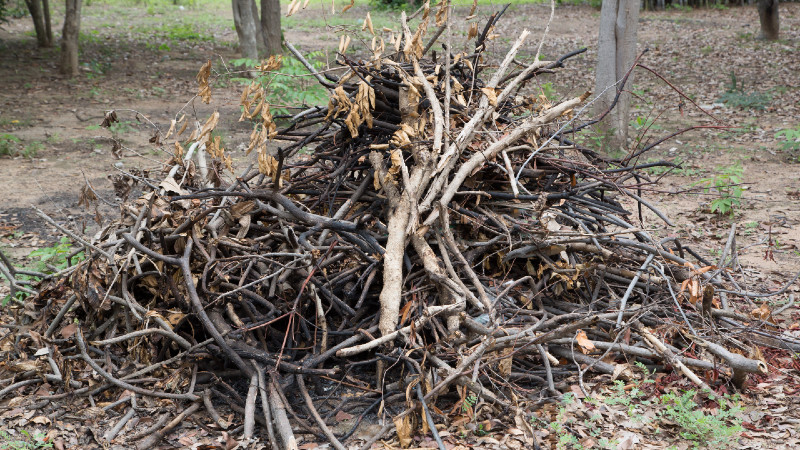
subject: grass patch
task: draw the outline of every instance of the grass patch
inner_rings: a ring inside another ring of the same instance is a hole
[[[743,109],[747,109],[764,110],[770,103],[772,99],[771,95],[766,93],[749,92],[745,91],[742,85],[738,81],[734,72],[730,72],[730,82],[726,87],[726,92],[722,94],[718,100],[719,101],[731,107]]]
[[[72,241],[68,237],[63,236],[60,241],[52,246],[39,248],[31,252],[27,257],[33,261],[32,266],[28,269],[46,274],[55,273],[65,269],[85,259],[84,251],[76,252],[72,245]],[[23,292],[17,292],[16,297],[12,299],[10,295],[5,296],[2,300],[1,304],[5,307],[11,300],[21,302],[29,295]],[[39,278],[32,276],[19,274],[15,277],[21,281],[38,282]],[[3,442],[2,435],[0,435],[0,450],[6,447],[2,447]],[[23,448],[35,448],[33,447],[20,447]],[[4,278],[0,274],[0,279]]]
[[[309,106],[326,104],[328,97],[328,93],[309,73],[300,61],[291,57],[283,57],[281,67],[274,72],[264,73],[255,80],[265,91],[266,98],[270,105],[271,112],[277,116],[290,114],[289,106],[305,105]],[[323,56],[322,52],[313,52],[305,56],[317,70],[321,70],[325,65],[318,59]],[[259,62],[247,59],[230,60],[231,65],[253,67],[258,66]],[[250,84],[252,80],[244,78],[235,78],[232,80],[246,84]]]
[[[610,431],[621,416],[626,417],[643,430],[651,430],[663,444],[665,448],[708,448],[715,449],[738,448],[737,438],[744,430],[742,426],[740,399],[738,395],[718,395],[711,392],[700,392],[693,389],[683,390],[677,389],[666,393],[660,392],[646,367],[638,361],[636,365],[645,375],[643,379],[627,381],[616,380],[610,387],[581,401],[571,393],[565,394],[554,412],[546,420],[535,415],[531,419],[531,425],[535,428],[545,428],[554,437],[554,449],[582,449],[586,440],[594,441],[591,448],[616,449],[621,443],[603,436],[603,431]]]
[[[46,435],[40,432],[36,432],[32,434],[24,430],[21,430],[13,435],[6,431],[0,430],[0,450],[29,450],[36,449],[53,448],[53,444],[46,441]]]

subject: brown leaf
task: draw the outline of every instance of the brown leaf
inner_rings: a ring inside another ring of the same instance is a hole
[[[765,302],[760,307],[755,309],[751,311],[750,315],[754,318],[760,320],[765,320],[769,318],[772,312]]]
[[[368,11],[362,27],[362,31],[369,29],[370,33],[375,36],[375,34],[371,18],[369,13]]]
[[[112,110],[105,113],[103,121],[100,126],[106,128],[110,128],[111,124],[119,122],[117,118],[116,112]]]
[[[196,77],[199,87],[197,95],[201,98],[203,102],[207,104],[210,103],[211,96],[211,92],[208,80],[210,76],[211,72],[211,62],[209,59],[201,68],[198,73]]]
[[[497,106],[497,95],[495,89],[487,87],[483,88],[481,88],[481,91],[486,95],[489,102],[491,106]]]
[[[239,444],[236,440],[231,437],[228,433],[223,431],[222,433],[223,437],[225,440],[225,450],[232,450],[238,446]]]
[[[348,420],[352,419],[354,416],[350,414],[343,411],[339,411],[335,416],[336,421],[341,421]]]
[[[208,143],[210,140],[212,131],[214,130],[216,126],[220,116],[218,111],[215,111],[208,119],[206,123],[203,126],[197,138],[198,141],[202,143]]]
[[[587,354],[595,349],[594,345],[583,330],[578,330],[576,337],[576,340],[579,346],[582,353]]]
[[[73,336],[77,329],[77,324],[73,323],[72,323],[60,329],[60,334],[64,339],[68,339],[72,337]]]
[[[468,32],[468,40],[473,39],[471,38],[477,37],[478,33],[478,24],[476,23],[471,23]]]
[[[343,8],[341,12],[343,13],[345,12],[354,6],[354,4],[355,0],[351,0],[351,3]]]
[[[402,447],[404,448],[408,448],[412,441],[412,433],[413,431],[412,426],[411,419],[407,414],[405,417],[393,419],[394,423],[396,427],[396,433]]]
[[[258,67],[261,72],[268,72],[277,70],[281,67],[282,63],[282,55],[272,55]],[[243,92],[242,101],[243,103],[246,96]],[[244,91],[249,93],[249,87]]]
[[[41,425],[47,425],[51,423],[51,421],[48,417],[44,416],[38,416],[31,419],[31,422]]]

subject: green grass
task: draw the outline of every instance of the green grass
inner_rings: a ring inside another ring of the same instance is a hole
[[[702,186],[705,193],[710,194],[714,197],[710,203],[710,211],[719,215],[728,215],[732,218],[741,205],[741,199],[743,192],[742,184],[744,170],[740,162],[736,162],[738,163],[723,167],[718,167],[712,176],[698,181],[694,185]]]
[[[86,258],[83,252],[78,252],[74,256],[69,257],[75,250],[72,245],[72,241],[64,235],[59,242],[49,247],[43,247],[32,251],[27,257],[33,262],[29,269],[46,274],[54,273],[76,264]],[[38,281],[38,278],[26,275],[17,275],[18,279],[33,282]],[[17,292],[17,296],[14,300],[19,302],[24,300],[27,294],[22,292]],[[4,306],[13,299],[8,295],[0,302]],[[2,443],[2,436],[0,436],[0,450],[3,450]]]
[[[11,134],[0,134],[0,156],[15,156],[18,154],[20,145],[20,139],[15,136]]]
[[[46,441],[46,435],[39,432],[30,433],[25,430],[21,430],[17,432],[12,436],[9,432],[0,430],[0,450],[30,450],[37,449],[52,448],[53,444]]]
[[[326,103],[328,98],[328,92],[312,78],[306,68],[298,60],[284,55],[281,66],[278,70],[261,75],[256,80],[265,91],[266,97],[271,106],[271,114],[276,115],[288,114],[291,112],[284,106],[315,105],[322,105]],[[324,55],[320,52],[313,52],[305,56],[318,70],[324,66],[319,59]],[[229,61],[232,65],[254,67],[258,62],[245,59]],[[250,84],[252,80],[248,79],[234,78],[233,81],[239,81],[245,84]]]
[[[772,102],[772,96],[767,93],[761,93],[750,91],[746,91],[741,83],[737,78],[734,72],[730,72],[730,81],[726,88],[726,92],[722,94],[718,100],[723,103],[731,107],[742,109],[764,110]]]

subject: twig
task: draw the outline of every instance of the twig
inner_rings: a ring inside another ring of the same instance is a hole
[[[193,403],[192,405],[183,411],[174,418],[169,423],[146,438],[143,441],[136,445],[136,450],[143,450],[153,448],[169,433],[176,427],[184,422],[185,418],[191,415],[200,408],[200,403]]]

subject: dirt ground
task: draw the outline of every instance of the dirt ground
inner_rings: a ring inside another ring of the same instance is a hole
[[[636,71],[633,89],[637,96],[630,120],[638,124],[653,119],[649,130],[632,128],[632,148],[639,148],[665,135],[691,126],[721,124],[730,128],[693,130],[666,141],[637,159],[639,164],[661,160],[681,163],[681,168],[666,173],[653,169],[649,175],[661,183],[643,190],[676,224],[670,227],[648,212],[642,225],[660,237],[677,236],[715,263],[734,224],[742,276],[750,280],[750,290],[773,291],[800,269],[800,151],[783,150],[775,132],[800,126],[800,4],[781,4],[781,40],[773,43],[758,40],[758,19],[755,7],[641,13],[638,50],[648,50],[641,61],[690,97],[685,101],[665,82],[645,70]],[[30,19],[15,19],[0,28],[0,136],[11,135],[19,139],[16,149],[25,155],[0,157],[0,246],[21,261],[33,249],[52,244],[58,235],[32,213],[31,204],[76,230],[94,230],[95,211],[77,206],[81,190],[88,181],[103,200],[113,205],[116,196],[109,177],[123,170],[161,170],[166,153],[147,141],[153,135],[150,121],[165,132],[171,119],[185,113],[202,121],[216,108],[221,112],[220,126],[225,144],[242,161],[250,129],[238,122],[240,85],[225,75],[228,60],[238,58],[228,3],[203,12],[187,11],[187,18],[214,16],[216,20],[203,26],[201,39],[143,32],[133,5],[117,22],[107,17],[100,2],[84,9],[81,76],[70,80],[57,73],[57,49],[36,49]],[[584,46],[589,51],[567,62],[568,69],[541,81],[540,89],[552,89],[558,99],[592,89],[599,12],[587,6],[558,6],[542,51],[546,60]],[[286,23],[285,38],[304,51],[335,52],[342,27],[325,9],[312,7]],[[549,16],[548,5],[512,5],[495,31],[500,37],[491,42],[489,52],[501,56],[522,29],[529,28],[536,37],[521,56],[531,58]],[[732,215],[719,215],[708,212],[715,194],[702,191],[704,181],[715,177],[741,163],[744,192]],[[210,58],[219,77],[213,85],[214,102],[210,106],[191,100],[196,91],[195,76],[200,66]],[[766,94],[764,109],[736,108],[719,100],[731,86],[732,75],[745,95]],[[98,126],[106,110],[115,110],[122,123],[111,131]],[[771,308],[784,304],[800,287],[794,286],[784,295],[765,299]],[[788,308],[780,319],[792,323],[800,320],[800,308]],[[356,5],[346,16],[360,21],[368,9]],[[395,17],[388,13],[373,13],[382,23],[391,24]],[[101,203],[99,213],[114,216],[116,208]],[[354,39],[355,52],[370,44]],[[124,144],[121,150],[112,152],[114,138]],[[479,13],[486,16],[494,9],[483,5]],[[8,289],[0,284],[0,297]],[[777,406],[790,407],[788,399]]]

